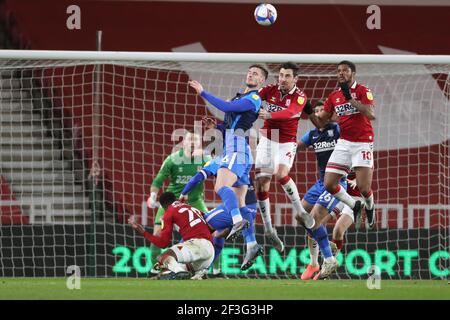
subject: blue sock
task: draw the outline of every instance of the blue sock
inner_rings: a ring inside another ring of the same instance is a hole
[[[255,236],[253,218],[247,207],[242,207],[241,209],[240,207],[240,212],[243,218],[250,222],[250,226],[248,228],[243,230],[242,232],[243,238],[244,236],[245,243],[256,242],[256,238]]]
[[[214,250],[215,252],[214,259],[211,265],[215,264],[214,263],[220,255],[222,250],[224,246],[225,240],[226,239],[222,238],[213,237]]]
[[[330,248],[327,231],[324,225],[322,223],[319,228],[315,230],[312,230],[312,235],[314,240],[318,243],[320,250],[325,258],[328,258],[332,256],[331,248]]]
[[[225,186],[218,190],[217,194],[219,195],[227,210],[231,215],[233,219],[233,225],[235,222],[237,216],[237,222],[242,219],[238,206],[238,200],[236,196],[236,195],[232,189],[226,186]]]

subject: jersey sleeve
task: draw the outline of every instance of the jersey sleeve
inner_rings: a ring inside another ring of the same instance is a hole
[[[210,103],[215,107],[220,110],[224,112],[243,112],[252,110],[254,108],[254,104],[248,102],[248,99],[242,99],[236,100],[229,102],[223,100],[217,97],[206,91],[202,91],[201,95],[204,99]],[[257,94],[252,94],[253,100],[257,100],[261,101],[260,98]],[[259,106],[258,109],[259,111]]]
[[[164,248],[168,246],[170,243],[172,237],[173,227],[172,209],[168,208],[164,214],[161,220],[162,220],[162,226],[160,236],[156,236],[148,232],[144,232],[144,237],[149,241],[155,245],[160,248]]]
[[[272,120],[273,119],[288,119],[299,114],[303,109],[306,103],[307,99],[305,95],[301,94],[295,99],[290,103],[289,107],[283,110],[271,113]]]
[[[367,105],[374,105],[374,98],[372,93],[370,89],[365,86],[361,85],[362,86],[359,86],[357,93],[357,98],[362,104]]]
[[[312,132],[308,132],[304,134],[300,140],[307,146],[310,146],[311,144],[310,133]]]
[[[250,100],[253,105],[255,109],[253,110],[256,112],[258,112],[261,106],[262,102],[262,101],[259,95],[255,93],[247,95],[242,99]]]
[[[168,156],[163,163],[157,175],[153,181],[152,184],[153,187],[161,188],[165,180],[170,176],[170,172],[173,165],[173,163],[171,159],[171,156]]]
[[[330,95],[326,100],[324,104],[324,111],[328,112],[329,113],[334,113],[334,105],[332,104],[331,97],[331,93]]]

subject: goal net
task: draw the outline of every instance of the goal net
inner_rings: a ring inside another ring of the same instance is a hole
[[[373,185],[376,207],[377,225],[375,230],[351,227],[345,237],[343,249],[338,256],[339,266],[335,278],[367,278],[369,267],[378,265],[382,278],[401,279],[436,279],[446,277],[450,274],[450,128],[449,103],[450,65],[442,63],[386,63],[385,57],[373,57],[371,62],[357,56],[323,58],[319,56],[283,55],[277,59],[269,55],[249,56],[200,61],[173,55],[173,60],[155,58],[150,54],[142,54],[142,58],[117,59],[113,52],[109,58],[93,53],[89,59],[53,52],[47,57],[43,52],[38,58],[16,59],[0,54],[0,89],[1,177],[0,276],[65,276],[69,265],[79,265],[82,276],[147,277],[152,267],[150,246],[127,225],[127,218],[133,214],[151,232],[156,211],[146,206],[152,182],[166,157],[179,148],[187,131],[200,133],[206,150],[211,140],[200,123],[203,116],[215,117],[220,123],[224,115],[205,103],[186,85],[189,79],[199,80],[207,90],[224,99],[229,99],[242,90],[247,67],[254,62],[263,62],[271,72],[267,84],[277,82],[278,64],[290,60],[300,63],[299,85],[314,104],[336,88],[336,63],[344,58],[355,61],[357,68],[357,80],[372,89],[376,101],[375,140],[375,167]],[[264,237],[259,213],[256,222],[257,241],[264,246],[264,253],[246,273],[239,270],[246,249],[241,240],[226,243],[220,259],[222,272],[229,276],[272,278],[299,277],[309,261],[305,230],[294,221],[290,202],[277,182],[272,181],[270,192],[272,220],[286,246],[285,253],[279,254]],[[290,175],[296,183],[302,197],[318,178],[314,151],[298,152]],[[205,200],[210,210],[221,202],[213,191],[213,179],[205,182]],[[300,119],[298,136],[314,128],[306,119]],[[252,142],[256,144],[262,121],[258,120],[253,127]],[[334,221],[328,224],[330,240]]]

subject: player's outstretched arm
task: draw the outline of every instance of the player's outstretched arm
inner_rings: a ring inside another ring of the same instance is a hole
[[[184,201],[185,199],[192,189],[200,183],[204,181],[208,176],[206,172],[202,170],[193,176],[185,186],[182,191],[180,195],[180,201]]]
[[[189,81],[189,85],[196,90],[197,94],[201,95],[201,96],[215,107],[220,110],[224,112],[243,112],[253,110],[256,106],[248,99],[242,99],[229,102],[223,100],[205,91],[200,83],[194,80],[193,81]],[[260,100],[258,95],[259,102]]]

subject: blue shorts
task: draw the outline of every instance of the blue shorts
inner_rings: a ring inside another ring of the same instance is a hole
[[[224,154],[220,162],[220,168],[227,168],[237,176],[237,180],[234,186],[238,187],[238,186],[250,184],[249,174],[252,167],[253,161],[250,153],[244,152],[238,152],[228,153],[224,152]]]
[[[230,213],[226,210],[225,205],[222,204],[217,207],[206,213],[204,217],[205,221],[212,227],[216,230],[222,230],[233,227],[233,223],[232,218]],[[246,206],[249,210],[241,215],[245,219],[250,222],[252,226],[256,217],[256,211],[257,213],[256,207],[252,208],[252,206]]]
[[[318,204],[322,206],[328,210],[328,212],[332,212],[332,211],[339,202],[339,200],[333,197],[330,193],[326,191],[322,181],[318,180],[306,193],[304,197],[305,201],[312,205]],[[346,180],[340,180],[340,184],[343,188],[347,189],[347,184]]]
[[[223,157],[216,157],[213,159],[202,168],[203,171],[209,176],[214,175],[212,176],[217,176],[217,171],[218,173],[219,168],[224,167],[221,165],[225,162],[222,161]],[[239,187],[243,185],[246,185],[250,184],[249,175],[249,171],[250,173],[251,165],[249,169],[248,168],[248,173],[240,177],[233,171],[238,177],[237,181],[233,184],[233,187]]]

